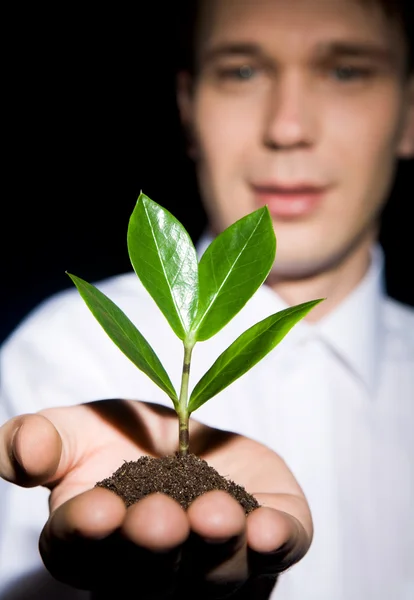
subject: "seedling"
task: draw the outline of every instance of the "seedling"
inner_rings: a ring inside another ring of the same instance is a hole
[[[136,274],[163,314],[174,332],[183,343],[183,361],[180,391],[176,392],[168,374],[150,344],[131,321],[112,301],[93,285],[74,275],[68,273],[89,309],[112,340],[131,361],[168,395],[172,402],[178,418],[179,428],[178,442],[179,454],[185,456],[189,451],[189,418],[192,413],[244,374],[274,349],[294,325],[309,313],[322,299],[313,300],[277,312],[260,321],[240,335],[218,358],[189,392],[192,354],[195,344],[209,339],[219,332],[242,308],[267,278],[275,259],[276,239],[269,211],[266,205],[245,216],[227,228],[212,241],[199,261],[192,240],[183,225],[167,210],[141,193],[129,221],[127,236],[128,254]]]

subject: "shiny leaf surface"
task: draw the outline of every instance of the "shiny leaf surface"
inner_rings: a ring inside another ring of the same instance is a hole
[[[86,304],[92,313],[110,338],[127,357],[171,398],[176,406],[177,396],[169,377],[153,349],[144,337],[126,315],[104,294],[93,285],[72,274],[68,273]]]
[[[198,305],[198,266],[196,252],[190,236],[180,222],[168,211],[141,193],[129,221],[127,240],[129,256],[135,272],[166,318],[174,332],[180,339],[184,339],[193,325]]]
[[[305,316],[317,304],[323,300],[318,299],[285,309],[266,318],[251,327],[243,333],[220,355],[211,367],[199,381],[192,391],[189,402],[189,411],[193,412],[211,398],[220,392],[249,370],[270,352],[285,336],[293,326]]]
[[[205,340],[213,336],[229,322],[241,309],[265,280],[275,260],[276,242],[272,221],[267,207],[263,207],[247,215],[229,227],[213,240],[201,258],[199,265],[199,307],[194,332],[197,340]]]

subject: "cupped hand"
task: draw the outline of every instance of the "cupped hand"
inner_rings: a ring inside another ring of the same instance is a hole
[[[124,596],[122,590],[136,589],[136,596],[143,599],[180,598],[220,598],[232,593],[233,598],[267,598],[279,573],[292,566],[307,553],[312,539],[312,522],[309,508],[300,487],[282,459],[268,448],[245,437],[211,428],[191,419],[190,427],[191,451],[204,459],[220,473],[233,480],[255,496],[261,506],[246,516],[239,503],[224,491],[210,491],[197,498],[185,512],[174,499],[162,494],[152,494],[127,508],[121,498],[109,490],[94,485],[110,475],[125,461],[134,460],[143,455],[160,456],[174,453],[179,435],[176,414],[167,408],[137,401],[106,400],[76,406],[52,409],[13,418],[0,427],[0,476],[22,487],[45,486],[50,490],[50,516],[40,535],[39,548],[46,567],[56,579],[78,588],[93,590],[97,598]]]

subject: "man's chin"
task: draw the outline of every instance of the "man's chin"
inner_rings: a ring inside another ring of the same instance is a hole
[[[336,268],[341,261],[336,254],[333,256],[313,257],[308,254],[305,260],[303,256],[295,258],[279,257],[276,252],[276,259],[269,275],[269,282],[286,281],[297,281],[315,278],[324,274]]]

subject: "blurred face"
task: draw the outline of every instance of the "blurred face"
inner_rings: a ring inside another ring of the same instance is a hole
[[[184,76],[179,83],[179,103],[184,124],[191,129],[194,143],[191,151],[196,161],[201,193],[213,230],[217,233],[244,215],[266,204],[271,212],[278,244],[275,268],[282,275],[297,277],[313,275],[336,264],[355,249],[371,241],[376,233],[379,214],[390,190],[397,157],[411,155],[413,144],[409,82],[404,72],[405,50],[397,24],[388,21],[375,3],[362,3],[355,0],[212,0],[206,3],[199,30],[197,75],[191,89]]]

